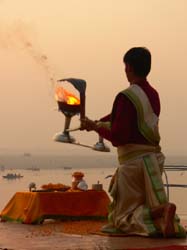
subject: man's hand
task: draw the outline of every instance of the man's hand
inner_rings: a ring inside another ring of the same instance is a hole
[[[97,129],[97,123],[95,121],[88,119],[90,118],[84,117],[86,118],[81,119],[81,129],[79,130],[81,130],[94,131],[92,130],[96,131]]]

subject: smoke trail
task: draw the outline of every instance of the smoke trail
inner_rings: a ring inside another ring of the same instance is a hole
[[[42,53],[40,49],[36,47],[36,43],[32,42],[32,40],[30,36],[31,32],[31,27],[27,25],[23,22],[20,20],[18,20],[9,25],[4,22],[0,22],[0,47],[4,49],[6,49],[14,47],[23,50],[33,58],[35,62],[41,66],[45,71],[53,87],[56,83],[55,75],[54,73],[49,63],[49,62],[48,58],[46,54]]]

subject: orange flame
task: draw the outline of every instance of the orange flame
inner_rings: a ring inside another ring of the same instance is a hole
[[[55,99],[60,102],[64,102],[70,105],[80,105],[80,100],[73,94],[69,92],[63,88],[61,87],[57,87],[55,90]]]

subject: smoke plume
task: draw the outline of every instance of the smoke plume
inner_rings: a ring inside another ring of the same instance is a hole
[[[49,62],[48,58],[46,54],[41,52],[41,48],[40,50],[36,45],[36,41],[34,44],[33,40],[34,34],[32,38],[30,34],[33,34],[33,30],[31,26],[27,25],[23,22],[21,20],[17,20],[10,24],[8,24],[4,22],[0,22],[0,47],[3,49],[13,48],[17,48],[21,50],[23,50],[32,57],[34,61],[42,67],[45,71],[53,87],[56,83],[56,81],[54,73],[49,63]]]

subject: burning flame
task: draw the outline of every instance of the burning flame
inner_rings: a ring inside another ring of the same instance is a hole
[[[70,105],[80,105],[80,100],[73,94],[69,92],[63,88],[61,87],[57,87],[55,90],[55,99],[60,102],[64,102]]]

